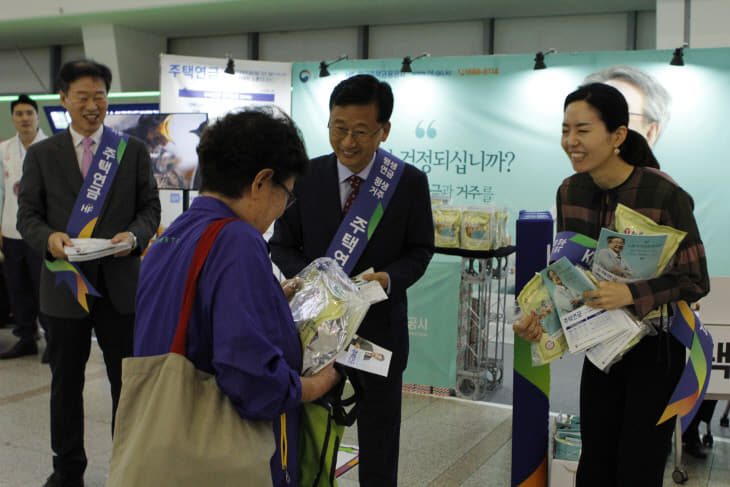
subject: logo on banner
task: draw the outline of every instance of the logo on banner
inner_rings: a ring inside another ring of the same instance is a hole
[[[424,317],[408,316],[408,327],[410,336],[419,336],[424,337],[428,336],[428,318]]]
[[[302,83],[306,83],[310,79],[311,75],[311,72],[307,70],[301,70],[299,74],[299,78]]]

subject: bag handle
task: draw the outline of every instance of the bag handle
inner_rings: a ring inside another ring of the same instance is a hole
[[[215,240],[217,236],[225,225],[234,220],[239,219],[234,217],[230,217],[224,219],[216,220],[208,226],[202,235],[198,243],[187,275],[183,297],[180,316],[178,322],[177,328],[170,352],[179,354],[185,356],[186,352],[188,324],[194,301],[197,289],[198,276],[205,262]]]
[[[353,394],[347,398],[342,397],[345,379],[344,377],[339,385],[334,388],[337,392],[331,401],[334,419],[337,424],[349,427],[353,425],[359,414],[365,393],[358,371],[346,367],[342,367],[342,371],[349,380],[353,388]],[[348,406],[352,406],[349,412],[345,409]]]

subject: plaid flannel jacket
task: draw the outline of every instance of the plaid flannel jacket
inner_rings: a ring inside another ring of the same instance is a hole
[[[557,231],[572,231],[597,239],[602,227],[614,229],[615,207],[620,203],[650,218],[656,222],[687,232],[667,270],[658,277],[629,284],[634,301],[634,310],[639,319],[661,305],[680,300],[696,301],[709,292],[709,280],[705,252],[693,214],[694,203],[690,195],[681,188],[666,174],[656,169],[641,167],[636,167],[628,179],[617,187],[605,191],[597,186],[587,173],[576,174],[564,180],[557,192]]]

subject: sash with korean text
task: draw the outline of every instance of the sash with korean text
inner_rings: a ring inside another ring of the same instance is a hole
[[[72,238],[91,238],[105,200],[108,195],[127,145],[128,135],[119,133],[105,125],[99,147],[94,156],[74,206],[65,232]],[[56,276],[56,287],[62,282],[66,283],[76,299],[85,311],[89,311],[86,295],[101,296],[88,281],[78,266],[64,259],[56,259],[52,261],[45,260],[46,267]]]
[[[354,268],[381,219],[394,193],[405,168],[406,163],[382,149],[378,149],[371,169],[367,179],[361,187],[359,193],[340,225],[325,255],[336,260],[348,275]]]

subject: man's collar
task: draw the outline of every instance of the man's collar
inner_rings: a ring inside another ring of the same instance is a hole
[[[76,131],[69,124],[69,131],[71,135],[74,147],[78,146],[82,141],[86,137]],[[97,148],[100,144],[100,143],[104,128],[103,123],[90,137],[95,143]]]
[[[371,160],[366,167],[359,172],[355,173],[341,163],[338,158],[337,163],[338,181],[342,183],[347,180],[350,176],[357,174],[362,180],[367,180],[370,171],[373,165],[377,152],[373,154],[373,156]]]

